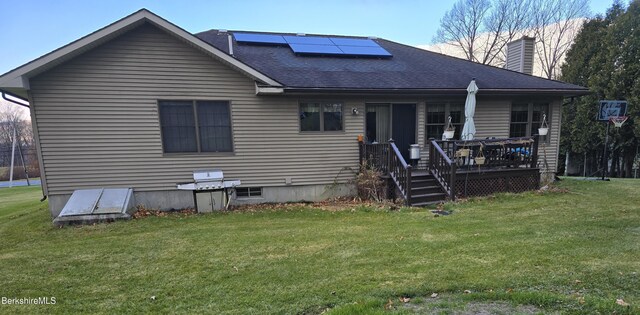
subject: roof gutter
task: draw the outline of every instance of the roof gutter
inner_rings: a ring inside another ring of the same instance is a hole
[[[284,88],[280,87],[268,86],[262,86],[255,82],[256,94],[257,95],[280,95],[284,94]]]
[[[410,95],[449,95],[454,94],[467,95],[467,88],[447,89],[362,89],[340,88],[302,88],[292,87],[278,88],[283,92],[264,93],[269,91],[264,87],[257,87],[256,94],[260,95],[273,94],[286,94],[290,95],[305,94],[325,94],[329,93],[336,94],[367,95],[395,94]],[[561,95],[567,97],[572,97],[590,94],[591,92],[586,89],[558,89],[554,90],[544,89],[480,89],[479,93],[486,95],[521,95],[525,94],[540,95]]]
[[[28,100],[24,98],[6,91],[2,90],[0,90],[3,99],[12,103],[28,108],[30,108],[30,106]],[[23,103],[19,102],[13,99],[10,99],[14,98],[22,101],[26,103]],[[10,98],[9,99],[7,96],[8,96],[12,97]]]

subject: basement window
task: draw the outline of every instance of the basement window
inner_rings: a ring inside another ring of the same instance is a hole
[[[262,187],[236,187],[236,196],[240,198],[261,197],[262,195]]]
[[[233,152],[231,125],[230,106],[228,101],[158,101],[163,149],[164,153],[187,153],[210,152]]]

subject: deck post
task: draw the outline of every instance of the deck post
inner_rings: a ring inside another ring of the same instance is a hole
[[[363,141],[358,140],[359,158],[359,168],[362,167],[364,158],[363,153],[364,155]]]
[[[411,193],[412,173],[412,166],[410,165],[408,165],[406,171],[407,176],[406,183],[406,204],[407,206],[411,206]]]
[[[395,141],[391,138],[388,142],[387,159],[387,174],[390,175],[392,170],[392,158],[393,150],[392,145],[394,142]]]
[[[453,159],[451,166],[450,183],[450,197],[451,201],[455,201],[456,195],[456,180],[457,165]]]
[[[537,166],[538,153],[539,139],[539,134],[538,136],[537,134],[533,136],[534,143],[533,143],[531,155],[532,155],[530,168],[536,168]]]
[[[427,172],[430,173],[433,168],[434,146],[433,148],[432,142],[436,139],[432,137],[433,138],[429,138],[429,143],[428,141],[429,149],[429,159],[427,165]]]

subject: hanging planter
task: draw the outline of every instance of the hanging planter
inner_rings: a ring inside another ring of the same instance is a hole
[[[443,134],[443,139],[448,140],[453,138],[454,137],[455,129],[452,124],[451,121],[451,116],[448,117],[448,122]]]
[[[481,144],[477,155],[475,158],[475,163],[478,165],[484,165],[486,160],[483,154],[483,145]]]
[[[471,150],[464,148],[457,150],[456,155],[459,157],[468,157]]]
[[[541,125],[539,129],[538,127],[538,134],[541,136],[545,136],[548,134],[549,128],[546,119],[546,114],[543,114],[543,120]]]

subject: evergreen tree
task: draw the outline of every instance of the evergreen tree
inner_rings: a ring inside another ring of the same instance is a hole
[[[560,151],[577,153],[588,158],[594,163],[598,162],[603,153],[606,124],[597,122],[598,99],[628,100],[628,113],[631,117],[621,129],[610,128],[610,150],[611,166],[609,171],[612,176],[621,176],[630,177],[638,143],[640,119],[632,119],[638,115],[640,96],[640,58],[640,0],[634,0],[627,9],[618,1],[614,2],[605,17],[597,17],[587,21],[575,41],[567,56],[566,62],[562,69],[564,81],[586,86],[592,91],[591,95],[584,96],[566,105],[563,109],[563,126]]]

